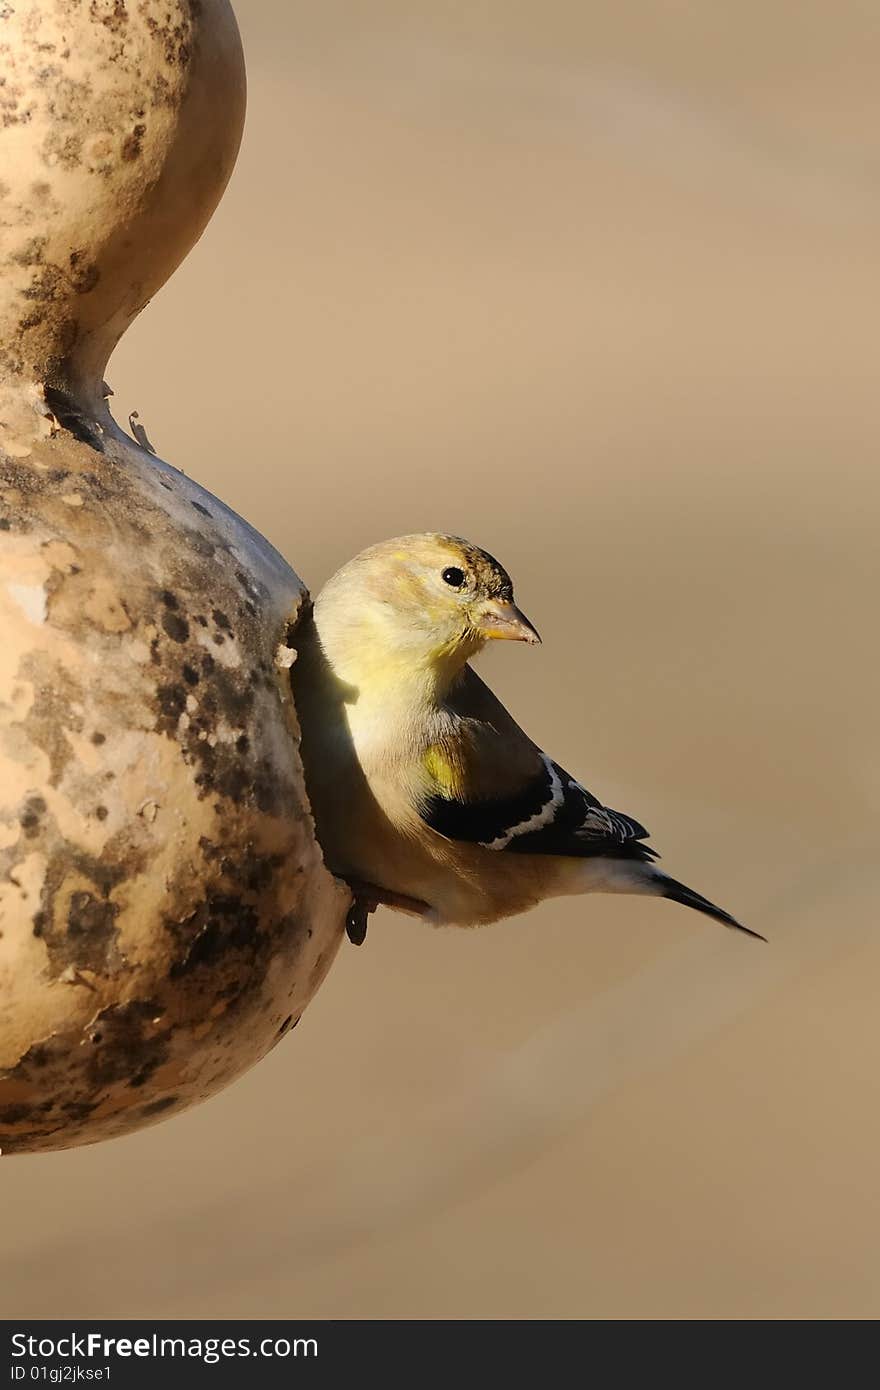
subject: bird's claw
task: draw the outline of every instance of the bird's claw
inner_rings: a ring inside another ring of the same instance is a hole
[[[430,911],[428,904],[421,900],[368,884],[352,881],[348,881],[353,897],[346,919],[346,931],[350,941],[356,945],[362,945],[366,937],[369,916],[381,904],[398,911],[421,917],[427,916]]]
[[[346,932],[349,939],[356,946],[362,945],[366,939],[369,915],[379,906],[376,900],[356,895],[350,905],[346,920]]]

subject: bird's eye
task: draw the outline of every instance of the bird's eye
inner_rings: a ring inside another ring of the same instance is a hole
[[[464,573],[459,567],[447,567],[443,571],[441,576],[445,583],[456,589],[461,588],[464,583],[465,577]]]

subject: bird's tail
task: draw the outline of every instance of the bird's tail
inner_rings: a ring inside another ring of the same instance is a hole
[[[694,909],[729,927],[766,942],[764,936],[740,923],[731,915],[698,893],[658,869],[652,867],[648,872],[654,883],[654,893]]]
[[[695,891],[666,874],[652,863],[631,857],[616,857],[597,855],[577,860],[578,868],[572,891],[580,892],[591,891],[662,896],[696,910],[731,928],[761,940],[767,940],[761,934],[743,925],[732,916]]]

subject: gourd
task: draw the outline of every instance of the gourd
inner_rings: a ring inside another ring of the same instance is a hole
[[[264,1055],[296,1022],[329,968],[343,935],[348,896],[325,869],[314,836],[302,775],[289,673],[305,591],[295,573],[262,537],[215,497],[128,437],[110,417],[103,381],[108,358],[121,334],[199,238],[230,176],[242,130],[246,87],[238,30],[227,0],[16,0],[0,6],[0,1148],[6,1153],[57,1149],[104,1139],[171,1115],[218,1090]]]

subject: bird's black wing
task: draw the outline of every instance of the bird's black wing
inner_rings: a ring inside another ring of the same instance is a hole
[[[474,843],[496,851],[581,857],[601,855],[649,860],[656,858],[656,852],[640,843],[649,834],[638,822],[605,806],[526,736],[494,694],[468,667],[446,708],[442,733],[443,764],[453,763],[457,775],[443,784],[429,778],[418,809],[425,823],[447,839]]]
[[[468,841],[496,851],[577,857],[604,856],[653,860],[657,852],[640,842],[649,835],[643,826],[626,815],[606,807],[556,763],[541,754],[541,770],[516,792],[501,798],[464,801],[438,792],[425,798],[420,807],[421,818],[431,829],[451,840]]]

